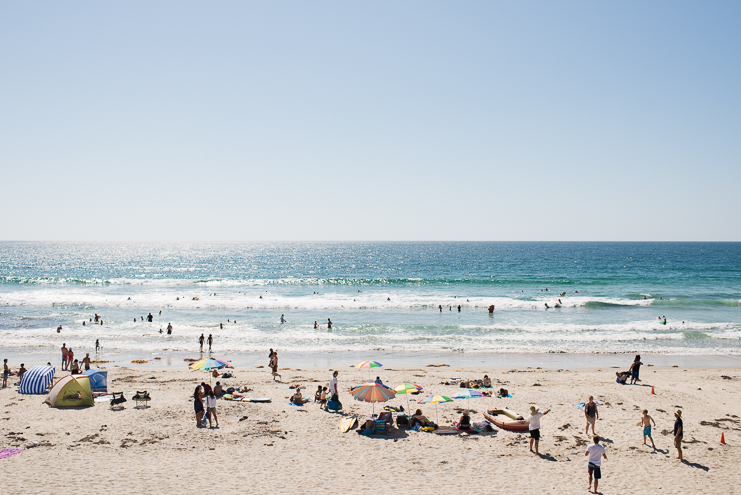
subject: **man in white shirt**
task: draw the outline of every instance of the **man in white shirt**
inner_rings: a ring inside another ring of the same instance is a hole
[[[599,444],[600,437],[595,435],[593,438],[594,443],[588,446],[585,455],[588,456],[588,463],[589,485],[588,490],[591,490],[593,477],[594,475],[594,493],[598,493],[598,484],[601,477],[601,462],[602,458],[607,459],[604,447]]]
[[[329,383],[329,389],[331,400],[335,401],[338,400],[338,371],[334,371],[333,375]]]
[[[533,450],[533,443],[535,446],[535,453],[539,455],[539,451],[538,450],[539,446],[540,432],[540,420],[542,417],[550,412],[550,408],[541,413],[535,406],[531,406],[530,409],[531,414],[528,419],[529,423],[529,430],[531,438],[530,439],[529,446],[531,453]]]

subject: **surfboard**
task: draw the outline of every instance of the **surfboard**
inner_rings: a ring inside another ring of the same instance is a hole
[[[267,403],[271,402],[271,398],[243,398],[242,400],[246,402],[263,403]]]
[[[344,418],[340,421],[339,425],[339,429],[344,433],[348,431],[352,428],[357,425],[357,418],[353,417],[351,418]]]

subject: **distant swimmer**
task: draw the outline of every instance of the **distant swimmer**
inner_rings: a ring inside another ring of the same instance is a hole
[[[318,329],[318,323],[316,320],[314,323],[314,329]]]
[[[494,305],[490,305],[488,309],[489,314],[493,314],[495,309],[495,306]]]
[[[558,298],[558,303],[561,304],[562,304],[561,300],[559,299]]]
[[[209,351],[210,353],[212,349],[213,339],[212,334],[210,334],[207,341],[208,343]]]
[[[172,334],[173,327],[172,327],[171,323],[168,323],[167,330],[167,334],[170,335]]]
[[[85,320],[83,320],[82,325],[85,326],[86,324]]]
[[[160,309],[159,314],[161,317],[162,312]]]
[[[575,290],[574,293],[579,293],[579,291],[577,290]]]
[[[647,297],[645,296],[643,296],[643,300],[647,300]]]
[[[460,312],[461,312],[461,305],[458,305],[457,307],[457,311]]]
[[[97,323],[99,321],[99,317],[96,313],[94,316],[94,321]]]
[[[553,306],[556,308],[560,308],[561,306],[561,304],[558,304],[558,303]]]
[[[566,293],[565,291],[561,293],[560,296],[560,297],[564,297]]]
[[[280,318],[280,323],[285,323],[286,321],[283,314],[282,314]]]
[[[96,353],[100,350],[100,346],[99,339],[96,339],[95,345],[95,349]]]
[[[218,324],[220,325],[220,329],[223,329],[223,323]]]
[[[137,321],[135,317],[133,320],[133,322],[135,322],[136,324]]]
[[[439,305],[439,311],[442,312],[442,305]]]
[[[59,325],[56,331],[58,332],[56,333],[61,333],[62,327],[62,325]]]
[[[545,307],[546,309],[550,309],[550,306],[546,303],[545,302]]]
[[[391,301],[390,297],[387,297],[387,301]]]
[[[332,322],[330,318],[328,318],[328,329],[332,330]]]
[[[198,341],[200,345],[200,351],[203,352],[203,346],[205,339],[204,334],[202,333],[198,340]]]
[[[259,297],[261,300],[263,298],[261,294]]]
[[[150,311],[147,317],[147,321],[149,322],[153,322],[153,316]]]

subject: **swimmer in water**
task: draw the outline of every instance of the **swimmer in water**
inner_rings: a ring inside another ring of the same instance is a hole
[[[330,318],[328,318],[328,329],[331,330],[332,328],[332,323]]]
[[[283,313],[280,318],[280,322],[283,323],[285,323],[286,319],[285,321]]]
[[[314,323],[314,329],[318,329],[318,323],[316,320]]]

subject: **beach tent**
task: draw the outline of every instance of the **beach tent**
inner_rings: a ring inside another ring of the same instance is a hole
[[[44,394],[55,373],[55,367],[51,366],[33,366],[22,375],[19,389],[19,393],[26,394]]]
[[[83,375],[88,376],[90,380],[90,386],[92,390],[107,390],[107,370],[95,369],[91,369],[83,372]]]
[[[52,388],[46,401],[54,408],[94,406],[92,392],[90,386],[90,377],[82,375],[68,375],[57,381]]]

